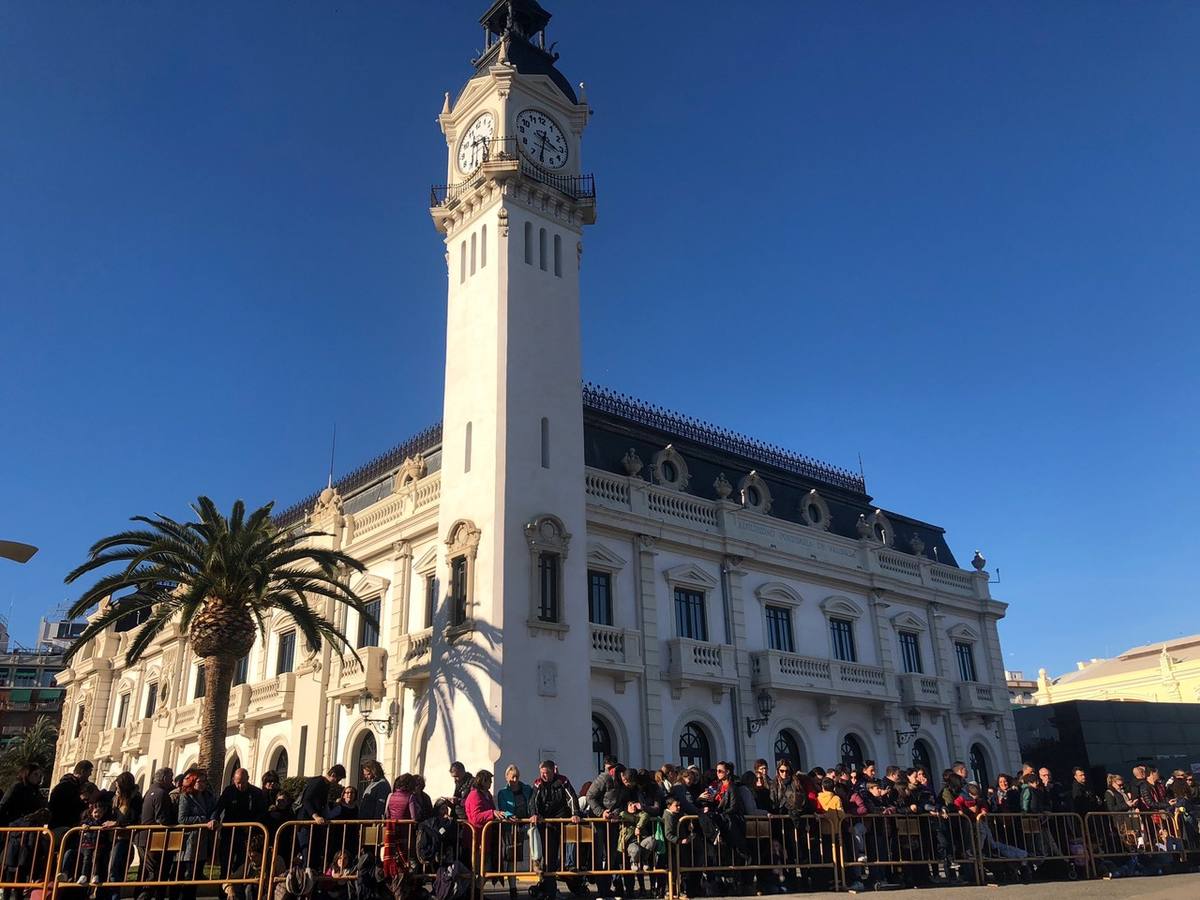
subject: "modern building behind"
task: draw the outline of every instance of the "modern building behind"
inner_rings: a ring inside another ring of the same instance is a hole
[[[56,619],[53,614],[49,619],[43,619],[39,628],[39,640],[34,647],[26,647],[16,644],[9,633],[7,620],[0,615],[0,749],[31,727],[41,715],[48,717],[57,728],[60,723],[64,689],[55,685],[55,676],[64,669],[62,644],[58,640],[42,641],[44,634],[77,634],[84,623]]]
[[[446,95],[439,120],[448,153],[445,185],[433,189],[430,212],[443,239],[449,280],[443,421],[278,516],[280,525],[322,531],[321,543],[347,551],[368,567],[351,581],[382,627],[316,599],[356,643],[363,665],[305,648],[291,619],[277,614],[237,672],[228,712],[226,765],[296,774],[377,757],[388,773],[424,772],[435,791],[454,758],[475,770],[554,757],[577,784],[594,775],[605,752],[639,766],[787,756],[800,766],[918,761],[936,772],[961,758],[983,779],[1016,762],[1017,749],[996,626],[1007,606],[992,597],[982,556],[960,568],[941,527],[877,504],[859,475],[581,382],[579,274],[586,228],[597,218],[594,181],[580,166],[589,103],[560,72],[544,35],[549,16],[534,0],[497,0],[483,16],[486,45],[458,96]],[[82,650],[63,674],[70,720],[57,762],[59,772],[81,758],[96,759],[101,782],[128,768],[143,784],[157,764],[183,768],[197,761],[204,668],[174,624],[155,640],[135,666],[123,662],[138,623],[124,623]]]
[[[1022,671],[1006,671],[1005,676],[1010,702],[1014,707],[1034,705],[1036,701],[1035,696],[1038,685],[1037,680],[1026,678]]]
[[[1102,786],[1106,773],[1119,773],[1129,780],[1132,767],[1139,764],[1155,765],[1166,774],[1178,769],[1200,772],[1200,704],[1160,702],[1153,703],[1112,700],[1071,700],[1020,708],[1014,711],[1022,758],[1038,766],[1048,766],[1060,781],[1067,781],[1074,766],[1079,766],[1087,770],[1093,785]]]

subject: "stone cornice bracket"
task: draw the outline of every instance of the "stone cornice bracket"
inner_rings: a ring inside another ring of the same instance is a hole
[[[392,548],[392,558],[396,560],[412,559],[413,551],[411,542],[407,540],[401,540],[393,543]]]
[[[497,95],[501,100],[505,100],[509,97],[512,85],[517,74],[516,68],[504,61],[490,67],[489,74],[495,87]],[[503,46],[500,54],[502,60],[504,53]]]
[[[817,708],[818,724],[821,730],[827,730],[838,710],[838,700],[836,696],[823,696],[817,698],[816,704]]]
[[[640,552],[652,554],[657,554],[657,540],[654,536],[638,534],[637,538],[638,548]]]

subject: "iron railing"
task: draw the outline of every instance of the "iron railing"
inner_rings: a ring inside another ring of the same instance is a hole
[[[473,143],[468,150],[473,156],[473,162],[477,167],[470,177],[461,182],[443,185],[436,185],[431,188],[429,202],[432,209],[452,204],[479,186],[486,177],[482,169],[483,163],[491,161],[518,160],[520,173],[526,177],[560,192],[577,202],[593,202],[595,198],[595,175],[558,174],[547,170],[519,154],[514,137],[484,139]]]

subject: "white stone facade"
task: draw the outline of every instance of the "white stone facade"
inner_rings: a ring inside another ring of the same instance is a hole
[[[940,529],[877,510],[854,484],[823,482],[819,465],[809,478],[750,451],[742,455],[610,413],[580,390],[579,275],[583,228],[595,220],[594,197],[578,163],[589,108],[545,73],[526,71],[516,53],[542,52],[513,32],[489,47],[476,75],[438,119],[447,140],[450,185],[431,210],[447,245],[448,333],[443,426],[413,443],[403,458],[366,467],[317,497],[303,518],[369,568],[352,582],[361,595],[378,600],[381,634],[376,641],[353,612],[337,612],[360,652],[362,665],[296,644],[293,625],[277,616],[252,652],[230,702],[227,768],[237,759],[257,776],[268,768],[305,774],[375,755],[389,774],[421,770],[439,793],[450,760],[499,772],[514,761],[529,775],[547,754],[579,785],[596,771],[594,755],[606,746],[630,764],[653,767],[689,752],[696,760],[730,759],[742,767],[785,748],[805,768],[854,756],[907,764],[918,745],[934,770],[970,757],[992,776],[1018,761],[996,625],[1006,606],[990,598],[987,573],[939,563],[925,554],[920,534],[940,536]],[[67,691],[58,769],[91,757],[102,781],[127,768],[145,785],[154,766],[186,767],[197,759],[197,663],[185,640],[172,629],[133,667],[122,662],[131,632],[105,635],[59,678]],[[566,145],[559,171],[539,170],[519,148],[521,115],[533,109],[550,118]],[[484,113],[491,114],[492,150],[472,160],[460,138],[485,132]],[[626,436],[647,448],[648,461],[605,451]],[[687,474],[702,458],[723,468],[711,487]],[[595,591],[612,602],[602,624],[588,621]],[[767,721],[751,728],[764,689],[775,703]],[[918,733],[897,745],[913,707],[922,713]],[[956,645],[968,645],[975,672],[965,681]],[[905,653],[918,653],[920,673],[904,674]],[[911,552],[894,546],[904,530],[912,531]],[[376,701],[367,723],[360,702],[367,692]]]

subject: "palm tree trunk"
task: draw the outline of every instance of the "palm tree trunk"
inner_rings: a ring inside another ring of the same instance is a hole
[[[229,700],[236,658],[223,656],[205,656],[205,695],[199,745],[199,765],[206,768],[211,789],[217,795],[225,786],[222,781],[225,761],[227,724]]]

